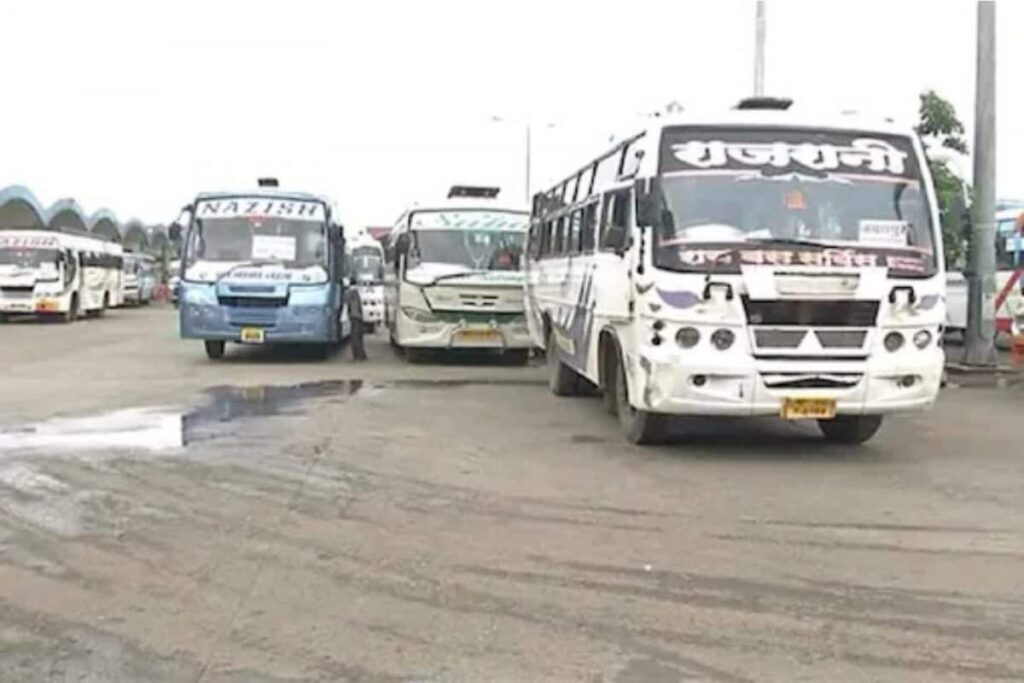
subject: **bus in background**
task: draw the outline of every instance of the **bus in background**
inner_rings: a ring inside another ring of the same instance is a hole
[[[996,298],[994,303],[997,340],[1001,343],[1010,341],[1006,337],[1013,334],[1014,321],[1024,319],[1024,230],[1024,207],[999,209],[996,213]],[[948,272],[947,277],[947,325],[949,329],[961,333],[966,330],[968,317],[968,282],[963,272]]]
[[[367,332],[372,333],[384,321],[384,252],[381,243],[364,230],[345,240],[349,255],[349,265],[347,269],[350,280],[350,285],[358,288],[362,309],[364,326]]]
[[[66,322],[74,321],[80,314],[99,316],[108,308],[118,305],[121,301],[122,246],[116,243],[92,236],[49,231],[9,230],[0,232],[0,317],[24,314],[58,318]]]
[[[459,186],[451,188],[447,201],[431,206],[415,206],[402,214],[390,234],[385,253],[385,315],[391,340],[414,363],[430,350],[472,349],[498,352],[514,363],[527,363],[532,343],[524,320],[522,258],[528,219],[528,212],[497,206],[498,188]]]
[[[179,304],[181,338],[202,340],[209,359],[222,359],[227,342],[258,345],[286,343],[312,345],[322,359],[349,333],[349,321],[345,312],[343,284],[345,257],[344,236],[330,201],[316,195],[280,190],[273,179],[262,179],[258,190],[200,193],[184,211],[190,219],[186,230],[178,222],[171,228],[173,240],[184,235]]]
[[[124,303],[130,305],[145,305],[151,302],[156,281],[156,260],[152,255],[136,252],[125,252],[123,256],[123,295]]]
[[[527,312],[533,335],[546,350],[551,391],[558,395],[576,394],[596,385],[629,441],[645,444],[660,439],[672,415],[739,416],[769,415],[816,421],[827,440],[858,444],[874,436],[886,414],[929,408],[937,397],[945,359],[938,338],[945,322],[943,249],[933,187],[920,143],[911,127],[850,116],[825,117],[789,111],[789,100],[753,98],[726,112],[686,113],[654,119],[534,198],[527,266]]]
[[[172,303],[177,306],[179,302],[179,292],[181,280],[181,265],[182,263],[180,259],[174,259],[169,261],[167,270],[168,276],[167,282],[168,290],[168,294]]]

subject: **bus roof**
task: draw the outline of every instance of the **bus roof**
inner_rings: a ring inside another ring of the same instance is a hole
[[[331,205],[331,200],[324,196],[305,192],[289,191],[278,188],[250,188],[242,190],[209,191],[197,193],[196,201],[204,200],[243,197],[258,197],[272,199],[285,199],[305,201],[319,201]]]

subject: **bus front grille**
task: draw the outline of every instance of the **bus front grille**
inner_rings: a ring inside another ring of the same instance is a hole
[[[743,303],[748,322],[753,325],[843,327],[875,327],[879,306],[879,301],[863,300],[755,300],[743,296]]]
[[[260,297],[234,297],[220,296],[219,303],[223,306],[234,308],[277,308],[289,305],[287,297],[278,298]]]

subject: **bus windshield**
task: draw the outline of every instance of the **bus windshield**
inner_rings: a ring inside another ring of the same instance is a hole
[[[916,259],[922,270],[934,270],[937,251],[929,206],[909,141],[896,138],[877,139],[858,134],[794,130],[669,130],[662,153],[663,210],[656,234],[656,261],[660,267],[674,268],[680,252],[692,251],[696,245],[743,245],[743,249],[791,247],[787,265],[802,263],[799,250],[845,249],[875,256],[881,264],[890,253],[903,264]]]
[[[462,230],[423,230],[415,231],[413,258],[420,263],[439,263],[464,266],[473,270],[519,270],[521,266],[522,256],[526,233],[520,231]]]
[[[187,266],[202,261],[241,263],[276,263],[286,267],[301,268],[328,265],[328,245],[325,208],[321,202],[254,198],[230,198],[222,200],[209,200],[198,203],[185,257]]]
[[[56,265],[59,259],[59,251],[50,249],[10,248],[0,248],[0,266],[6,265],[27,268],[37,268],[43,265]]]
[[[381,250],[373,247],[358,247],[353,249],[352,258],[352,271],[356,279],[362,281],[367,281],[378,282],[383,280],[383,260]]]

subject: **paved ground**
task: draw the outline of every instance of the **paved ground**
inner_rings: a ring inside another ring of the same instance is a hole
[[[765,421],[683,424],[677,444],[645,450],[626,446],[596,400],[557,399],[547,393],[541,368],[443,365],[406,366],[379,339],[370,345],[371,363],[359,366],[339,357],[325,363],[249,351],[219,364],[206,362],[199,344],[178,342],[171,310],[124,311],[73,326],[14,324],[0,329],[0,630],[0,681],[585,680],[589,681],[764,680],[1024,680],[1024,468],[1018,435],[1024,390],[949,389],[930,414],[892,420],[872,444],[859,449],[824,446],[812,429]]]

